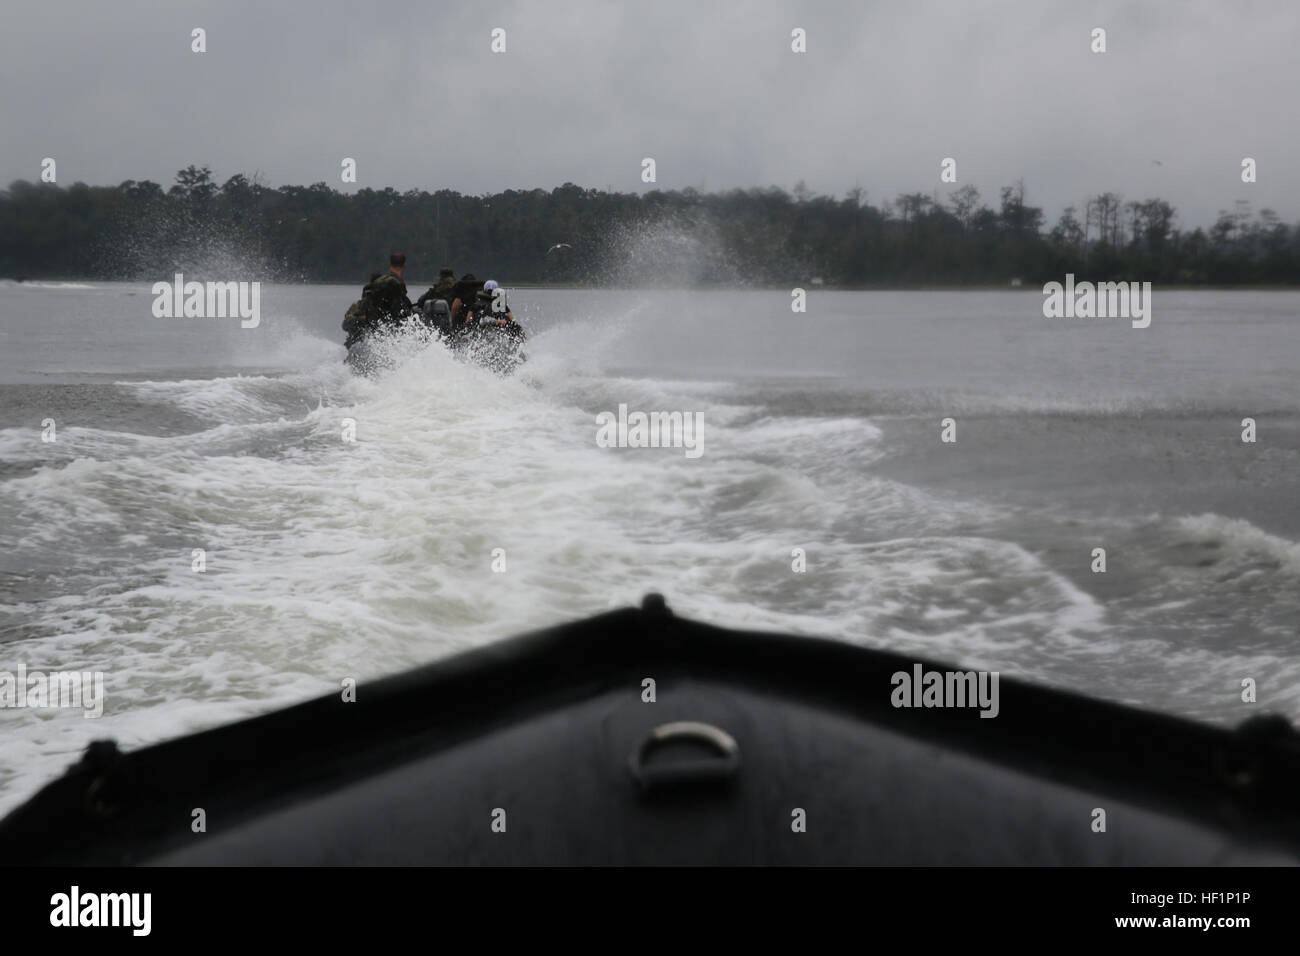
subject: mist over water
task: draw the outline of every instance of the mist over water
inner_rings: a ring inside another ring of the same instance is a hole
[[[679,613],[729,625],[794,630],[1017,675],[1205,720],[1231,723],[1257,712],[1239,700],[1241,678],[1257,679],[1262,708],[1300,717],[1300,658],[1293,643],[1300,612],[1300,518],[1293,503],[1300,452],[1300,383],[1294,375],[1300,295],[1289,293],[1157,293],[1152,328],[1044,320],[1037,293],[812,293],[808,315],[791,314],[788,292],[593,292],[511,289],[510,304],[530,332],[528,364],[506,379],[414,341],[392,343],[395,368],[373,382],[343,367],[339,322],[357,287],[264,287],[260,328],[240,330],[238,320],[153,319],[148,284],[0,284],[0,669],[105,671],[105,716],[87,721],[76,711],[0,710],[7,757],[0,769],[0,811],[63,769],[90,739],[113,737],[128,748],[269,709],[529,629],[632,603],[659,589]],[[618,408],[703,413],[705,455],[689,460],[680,448],[598,448],[594,416]],[[1260,443],[1241,444],[1240,420],[1258,419]],[[939,420],[957,419],[958,443],[939,443]],[[1107,548],[1108,573],[1090,573],[1091,549]],[[807,551],[807,573],[791,572],[792,548]],[[57,442],[41,442],[43,419],[56,420]],[[194,548],[206,550],[206,573],[190,570]],[[490,570],[495,548],[505,549],[506,573]],[[356,421],[356,442],[343,442],[344,419]]]

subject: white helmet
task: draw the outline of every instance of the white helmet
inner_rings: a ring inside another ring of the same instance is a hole
[[[492,291],[499,288],[499,282],[490,279],[485,282],[483,287],[485,291]]]

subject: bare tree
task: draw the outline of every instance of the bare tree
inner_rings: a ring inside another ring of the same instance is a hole
[[[964,232],[968,232],[976,211],[980,204],[980,197],[978,189],[971,183],[958,188],[949,196],[948,204],[954,217],[961,223]]]

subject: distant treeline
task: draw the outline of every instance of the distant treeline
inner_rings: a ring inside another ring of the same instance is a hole
[[[201,278],[248,277],[272,280],[362,282],[396,249],[408,254],[408,278],[432,279],[443,265],[512,283],[633,284],[800,284],[819,278],[828,285],[1003,284],[1017,278],[1029,286],[1074,273],[1079,280],[1136,280],[1183,284],[1300,284],[1300,224],[1286,225],[1272,209],[1253,212],[1240,200],[1209,229],[1177,229],[1175,208],[1161,199],[1130,201],[1108,192],[1067,208],[1051,229],[1019,184],[1000,189],[997,205],[987,205],[971,184],[932,197],[918,192],[873,205],[859,189],[842,198],[814,195],[800,183],[791,193],[776,187],[705,194],[692,189],[629,194],[565,186],[472,197],[461,193],[363,189],[347,195],[325,185],[269,187],[238,174],[218,186],[209,169],[190,166],[167,189],[148,180],[107,187],[14,182],[0,197],[0,276],[156,280],[181,269]]]

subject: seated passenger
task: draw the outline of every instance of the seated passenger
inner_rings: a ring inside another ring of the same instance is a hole
[[[515,337],[524,338],[524,332],[515,320],[506,300],[505,292],[495,280],[486,280],[483,289],[478,295],[478,313],[481,319],[503,329]]]
[[[440,270],[438,278],[434,286],[421,295],[417,301],[417,305],[423,310],[427,301],[443,299],[452,302],[456,284],[453,270],[445,267]]]
[[[451,303],[451,318],[454,328],[462,329],[469,323],[470,313],[473,309],[477,292],[481,290],[482,285],[472,273],[466,273],[455,285]]]
[[[500,288],[499,283],[494,280],[487,280],[483,287],[483,294],[487,303],[487,307],[484,311],[495,321],[499,323],[507,321],[513,322],[514,318],[509,309],[505,296],[505,290]]]
[[[353,303],[346,312],[342,327],[347,334],[347,338],[344,344],[349,349],[359,341],[375,327],[374,318],[369,309],[370,302],[367,297],[371,284],[382,275],[378,272],[374,272],[367,283],[362,287],[362,298]]]
[[[395,253],[390,256],[390,269],[388,273],[368,283],[362,298],[368,300],[368,309],[375,318],[376,324],[394,326],[412,312],[412,306],[407,297],[407,289],[402,277],[406,261],[405,254]]]

